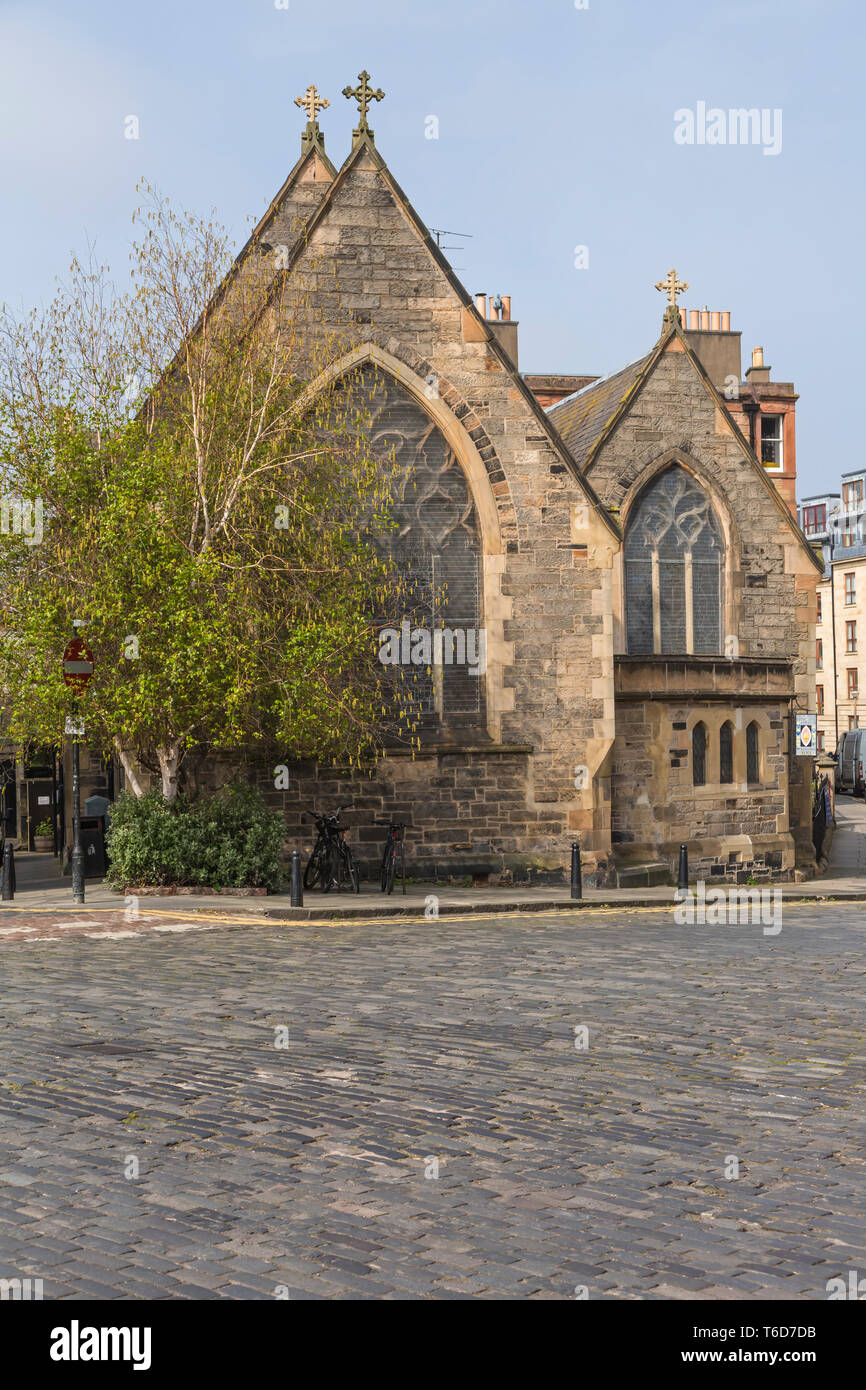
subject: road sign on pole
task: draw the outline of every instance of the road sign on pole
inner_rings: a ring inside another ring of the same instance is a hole
[[[93,675],[94,667],[94,657],[83,638],[74,638],[67,646],[64,652],[62,662],[62,672],[65,683],[78,695],[86,690]]]

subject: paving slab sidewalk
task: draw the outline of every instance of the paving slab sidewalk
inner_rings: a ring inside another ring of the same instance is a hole
[[[267,919],[334,920],[433,915],[434,904],[439,916],[507,912],[523,913],[614,908],[661,908],[673,904],[674,887],[584,889],[581,900],[572,900],[568,887],[462,887],[417,882],[407,885],[405,897],[398,886],[390,897],[381,893],[375,884],[363,884],[359,895],[343,892],[338,894],[306,893],[304,907],[291,907],[289,893],[250,897],[216,894],[141,895],[136,902],[141,912],[199,913]],[[836,809],[836,827],[827,872],[822,877],[800,884],[760,885],[780,888],[784,901],[866,901],[866,803],[840,797]],[[101,882],[89,881],[86,886],[86,904],[77,908],[72,904],[70,879],[58,877],[55,862],[46,855],[17,855],[18,881],[15,903],[32,911],[77,912],[100,909],[124,910],[126,898]]]

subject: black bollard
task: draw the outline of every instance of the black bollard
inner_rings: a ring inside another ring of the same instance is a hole
[[[291,873],[291,893],[290,902],[293,907],[303,905],[303,890],[301,870],[300,854],[298,850],[293,850],[292,854]]]
[[[678,893],[688,893],[688,849],[686,844],[681,844],[680,848],[679,861]]]
[[[6,843],[3,858],[2,895],[2,901],[10,901],[14,900],[15,882],[15,870],[13,845],[11,840]]]
[[[573,842],[571,849],[571,899],[582,899],[582,885],[580,851],[579,842]]]

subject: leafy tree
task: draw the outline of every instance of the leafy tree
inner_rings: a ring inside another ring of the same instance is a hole
[[[44,535],[0,535],[0,704],[9,737],[57,743],[71,702],[60,673],[60,657],[76,620],[96,659],[96,675],[81,703],[89,742],[121,758],[132,790],[140,794],[139,766],[158,772],[166,800],[176,796],[182,763],[193,748],[224,752],[277,745],[282,755],[356,762],[382,739],[385,708],[405,738],[415,738],[411,701],[384,694],[374,651],[373,620],[394,611],[400,584],[386,555],[394,465],[372,456],[365,431],[365,403],[338,381],[311,389],[352,340],[349,323],[329,332],[299,289],[255,248],[233,265],[226,234],[211,222],[179,214],[149,189],[137,217],[145,233],[133,247],[132,292],[115,294],[104,266],[73,260],[70,280],[45,311],[16,322],[5,309],[0,328],[0,477],[7,496],[42,503]]]

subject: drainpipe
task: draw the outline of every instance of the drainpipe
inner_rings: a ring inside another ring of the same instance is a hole
[[[839,747],[838,691],[838,681],[836,649],[835,596],[835,579],[833,567],[833,561],[835,546],[835,541],[831,532],[829,544],[831,596],[831,618],[834,685],[833,691],[836,752]]]
[[[752,453],[756,452],[756,420],[758,412],[760,408],[759,403],[753,391],[751,397],[743,400],[743,408],[746,412],[748,416],[749,426],[749,442]]]

